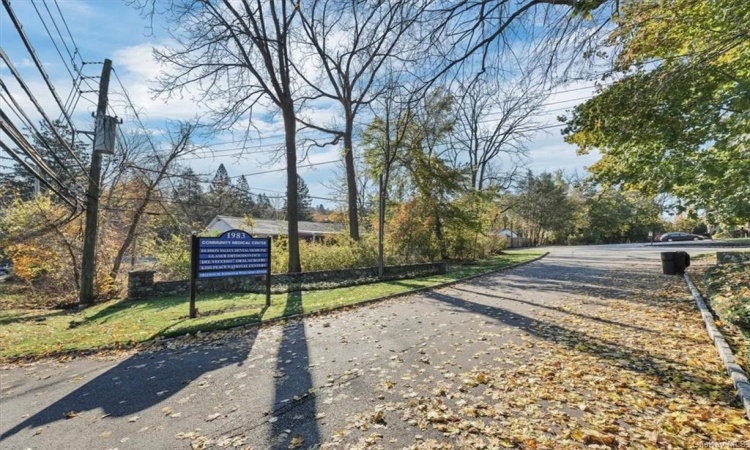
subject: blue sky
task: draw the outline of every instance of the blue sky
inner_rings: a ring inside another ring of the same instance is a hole
[[[187,119],[204,112],[206,108],[188,99],[179,99],[167,102],[162,99],[154,99],[150,89],[153,79],[161,69],[152,59],[151,48],[169,43],[169,37],[157,16],[153,29],[137,12],[119,0],[69,0],[47,1],[13,0],[11,5],[61,99],[65,101],[71,90],[73,81],[66,66],[71,70],[80,69],[84,76],[97,76],[101,70],[101,65],[86,64],[82,66],[81,62],[100,62],[107,58],[112,60],[117,74],[141,113],[146,127],[155,130],[162,129],[166,120]],[[231,177],[283,168],[280,162],[260,151],[279,147],[281,130],[279,119],[263,110],[254,123],[258,130],[245,145],[245,156],[235,157],[239,150],[238,136],[224,135],[213,136],[209,143],[219,156],[194,158],[184,162],[202,174],[212,174],[221,162],[225,164]],[[576,156],[574,147],[564,143],[557,127],[537,132],[528,145],[527,167],[537,172],[561,169],[570,172],[584,173],[584,167],[596,161],[597,155]],[[61,113],[3,7],[0,13],[0,41],[2,47],[49,115],[57,118]],[[307,159],[299,163],[300,173],[308,184],[315,203],[326,203],[331,194],[323,183],[336,179],[337,164],[325,163],[339,158],[340,148],[328,147],[310,152]],[[556,124],[555,117],[593,93],[593,81],[570,83],[554,91],[545,102],[547,111],[539,114],[536,119],[541,125]],[[285,190],[284,171],[247,176],[252,191],[271,195]],[[88,92],[81,96],[72,115],[78,129],[90,129],[94,126],[91,114],[95,109],[96,93]],[[136,120],[125,110],[125,99],[118,81],[113,78],[110,100],[112,112],[124,119],[123,129],[136,127]],[[32,105],[11,77],[7,68],[2,66],[0,73],[13,94],[32,117],[39,118]],[[46,23],[63,56],[59,56],[34,6]],[[96,90],[98,78],[84,80],[83,91]],[[76,43],[71,41],[58,12],[58,6]],[[333,114],[332,109],[308,112],[317,116]],[[49,12],[60,29],[61,39],[50,18]],[[68,54],[78,49],[74,57],[75,69]],[[311,164],[320,164],[315,167],[304,167]]]

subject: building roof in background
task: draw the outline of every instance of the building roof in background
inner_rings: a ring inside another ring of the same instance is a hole
[[[518,238],[518,235],[510,230],[506,229],[501,230],[497,231],[497,234],[500,235],[510,238]]]
[[[215,231],[223,233],[232,229],[237,229],[245,231],[254,236],[276,236],[281,235],[286,236],[288,231],[288,226],[287,221],[267,219],[253,219],[253,227],[249,226],[245,218],[226,216],[216,216],[207,227],[209,231]],[[303,221],[298,221],[299,236],[319,236],[337,234],[341,233],[345,231],[345,225],[333,223],[322,223]]]

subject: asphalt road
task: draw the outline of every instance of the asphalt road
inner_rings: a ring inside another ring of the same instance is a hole
[[[300,443],[300,449],[331,441],[358,412],[369,410],[384,397],[372,387],[411,368],[421,371],[451,368],[457,372],[479,366],[496,356],[490,349],[527,337],[531,325],[573,301],[596,308],[595,299],[614,298],[627,294],[607,278],[613,272],[621,274],[621,280],[661,271],[659,253],[666,248],[637,245],[550,248],[551,254],[542,260],[515,269],[419,295],[390,300],[374,305],[267,327],[242,329],[204,338],[171,341],[158,350],[118,356],[43,362],[0,370],[0,449],[157,449],[226,448],[285,449]],[[395,448],[414,443],[409,430],[393,429],[390,442]],[[692,242],[688,248],[691,253],[701,252]],[[684,248],[676,243],[669,248]]]

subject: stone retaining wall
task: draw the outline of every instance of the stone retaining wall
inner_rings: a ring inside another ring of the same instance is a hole
[[[280,293],[299,290],[308,290],[325,289],[371,283],[379,281],[421,277],[446,274],[446,266],[444,262],[394,266],[385,266],[383,278],[379,278],[377,267],[296,273],[271,274],[271,289],[273,293]],[[154,281],[154,271],[134,271],[129,273],[128,282],[128,300],[137,300],[157,297],[189,295],[189,280],[171,281]],[[266,291],[263,277],[231,277],[225,278],[197,280],[198,293],[237,292],[262,293]]]
[[[750,262],[750,252],[716,252],[717,264],[732,264],[745,263]]]

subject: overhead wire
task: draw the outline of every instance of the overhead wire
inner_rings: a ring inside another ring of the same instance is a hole
[[[284,142],[279,142],[263,144],[251,147],[252,150],[246,151],[247,147],[211,148],[210,153],[206,153],[185,158],[182,160],[192,160],[208,158],[227,158],[251,155],[256,154],[267,154],[268,150],[257,150],[260,149],[282,146]],[[589,96],[544,103],[538,106],[540,108],[548,106],[589,99],[592,97]],[[484,115],[482,120],[478,122],[482,124],[494,122],[496,116],[500,116],[504,114],[503,110]],[[540,110],[536,116],[542,116],[553,112],[566,110],[570,107],[547,110]],[[264,136],[264,139],[283,138],[284,134]],[[226,141],[215,145],[222,145],[233,142],[244,142],[242,141]],[[358,125],[365,126],[368,124],[361,122],[354,122]],[[594,87],[588,87],[585,89],[591,89]],[[324,138],[321,134],[319,137]]]
[[[0,124],[4,133],[14,141],[27,157],[33,160],[40,170],[41,170],[62,187],[66,188],[55,172],[39,154],[12,122],[3,110],[0,110]]]
[[[81,169],[85,174],[86,168],[75,152],[66,140],[60,135],[54,122],[49,117],[16,69],[2,48],[0,48],[0,59],[2,59],[17,81],[43,118],[47,123],[52,133],[60,142],[65,149],[78,164]]]
[[[66,120],[71,129],[75,129],[71,118],[64,109],[64,105],[51,82],[50,78],[38,57],[34,48],[25,33],[13,9],[10,4],[10,0],[1,0],[15,28],[28,52],[31,56],[34,63],[40,73],[58,106],[63,113]]]
[[[37,7],[35,0],[30,0],[33,7],[53,45],[63,63],[64,66],[67,71],[72,79],[75,80],[76,77],[73,73],[75,69],[73,71],[69,66],[68,62],[63,55],[58,45],[41,14],[41,13]],[[71,62],[73,60],[72,55],[69,50],[63,39],[59,29],[56,23],[53,18],[52,21],[55,27],[68,54],[71,58]],[[45,1],[44,5],[47,9],[48,13],[50,13]]]
[[[543,94],[533,94],[526,96],[513,96],[505,97],[504,100],[520,100],[561,94],[580,91],[583,90],[591,90],[597,87],[595,84],[590,86],[585,86],[571,89],[551,91]],[[547,103],[543,103],[539,106],[545,106],[568,102],[569,101],[574,101],[591,98],[589,97],[581,97],[583,98],[570,99]],[[237,140],[225,141],[214,145],[221,145],[233,143],[244,143],[248,142],[248,139],[239,139]],[[266,135],[262,137],[263,139],[280,138],[284,138],[285,134],[273,134],[271,135]],[[361,122],[358,122],[359,125],[367,125]],[[584,81],[592,81],[591,79],[587,79]],[[277,145],[275,144],[266,144],[269,145]],[[244,147],[236,147],[239,149]]]
[[[64,26],[69,36],[74,47],[73,58],[77,54],[83,63],[83,58],[81,57],[79,49],[75,39],[72,34],[65,18],[61,10],[59,5],[58,0],[54,0],[55,5],[58,12],[62,20]]]
[[[20,105],[15,99],[8,89],[5,83],[0,78],[0,87],[5,94],[5,96],[2,97],[14,113],[21,121],[28,130],[33,131],[38,140],[49,152],[52,157],[62,169],[71,179],[75,179],[77,177],[69,171],[70,170],[64,161],[62,161],[55,151],[51,148],[49,144],[42,134]],[[4,99],[6,95],[8,99]]]
[[[147,139],[157,161],[161,166],[161,159],[151,138],[151,135],[146,128],[141,118],[137,108],[135,106],[116,69],[113,66],[112,70],[126,100],[137,121],[137,122]],[[171,178],[166,178],[174,192],[176,189],[171,179]],[[189,219],[188,211],[183,206],[182,209],[185,217]]]
[[[8,146],[2,141],[0,141],[0,147],[14,159],[19,164],[53,192],[76,211],[80,205],[75,197],[69,198],[52,185],[44,176],[40,174],[13,149]],[[21,136],[16,135],[13,130],[7,129],[5,125],[4,113],[0,112],[0,127],[21,149],[24,145]],[[64,188],[64,185],[57,179],[55,179],[58,185]],[[35,161],[40,168],[45,166]]]

